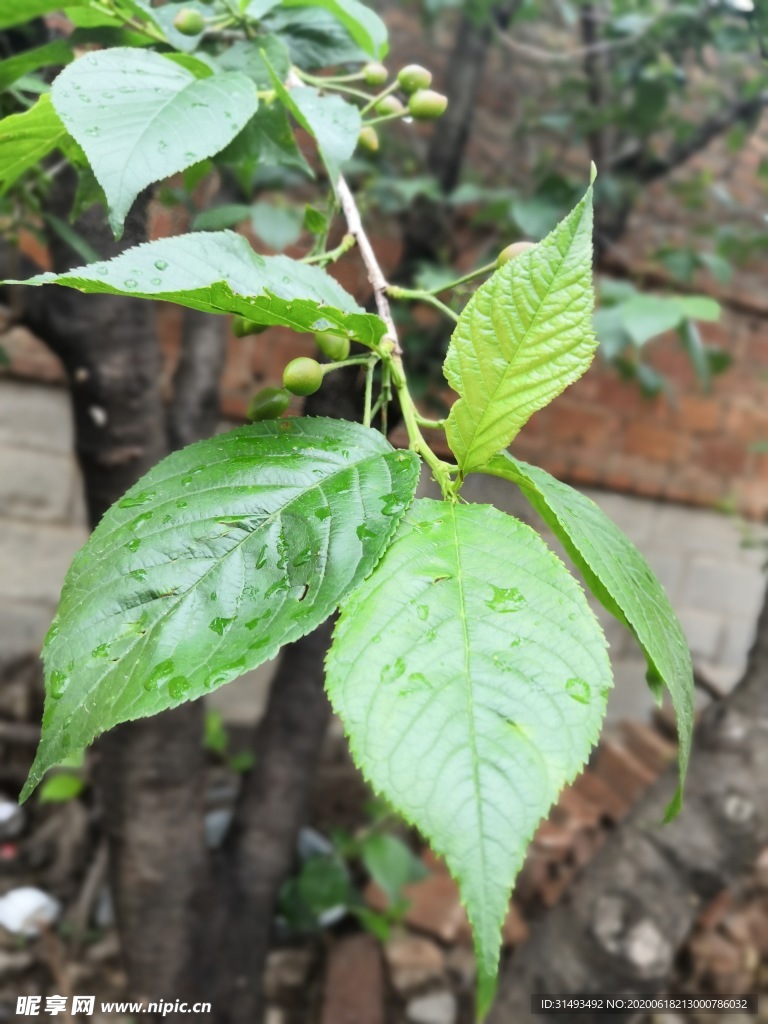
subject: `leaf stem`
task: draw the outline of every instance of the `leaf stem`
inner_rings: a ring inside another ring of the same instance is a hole
[[[348,366],[365,365],[371,365],[378,361],[378,355],[362,355],[335,362],[320,364],[324,375]]]
[[[398,286],[389,285],[387,288],[387,293],[391,298],[421,302],[431,305],[441,311],[455,322],[458,322],[459,317],[452,309],[440,300],[430,291],[418,289],[409,289]]]
[[[370,428],[372,417],[372,395],[373,375],[375,364],[374,360],[369,360],[365,378],[365,387],[364,410],[363,425]]]
[[[346,233],[343,237],[340,243],[332,250],[322,252],[304,257],[301,261],[306,264],[311,264],[318,263],[324,266],[328,263],[334,262],[340,258],[356,244],[355,236],[350,233]]]
[[[397,119],[401,119],[408,115],[407,109],[387,114],[377,116],[363,122],[366,127],[370,127]]]
[[[494,260],[452,281],[434,288],[424,290],[427,294],[436,295],[454,288],[462,284],[493,271],[497,269],[497,262]]]

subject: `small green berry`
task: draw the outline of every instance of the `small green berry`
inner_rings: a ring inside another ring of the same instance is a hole
[[[279,418],[288,408],[290,401],[290,395],[284,388],[266,387],[258,392],[251,398],[246,415],[248,420],[255,422]]]
[[[410,97],[408,103],[408,111],[414,118],[422,120],[439,118],[446,110],[448,103],[447,97],[432,90],[425,89],[414,92]]]
[[[249,320],[243,316],[235,315],[232,320],[232,332],[235,337],[241,338],[262,333],[268,329],[268,325],[259,324]]]
[[[329,332],[324,332],[315,334],[315,341],[320,351],[327,357],[335,362],[344,360],[348,358],[350,351],[350,341],[347,336]]]
[[[363,77],[367,85],[372,86],[380,86],[387,82],[388,74],[388,70],[382,63],[372,62],[365,65],[363,69]]]
[[[321,366],[315,359],[307,357],[299,357],[290,361],[285,368],[283,376],[284,387],[293,394],[301,396],[307,396],[313,394],[320,388],[323,378],[323,370]]]
[[[386,96],[379,101],[375,107],[376,113],[380,115],[405,114],[405,107],[400,100],[393,96]]]
[[[410,64],[401,69],[397,76],[397,81],[399,85],[405,93],[410,94],[414,93],[420,90],[428,89],[432,81],[432,74],[429,70],[418,64]]]
[[[375,129],[371,126],[366,126],[361,129],[358,139],[359,145],[364,149],[370,152],[377,152],[379,148],[379,138]]]
[[[508,262],[534,246],[535,243],[528,241],[519,241],[507,245],[499,254],[496,261],[497,267],[501,267]]]
[[[176,15],[173,21],[174,27],[183,34],[189,36],[195,36],[201,34],[206,26],[206,22],[204,18],[198,11],[191,8],[182,8]]]

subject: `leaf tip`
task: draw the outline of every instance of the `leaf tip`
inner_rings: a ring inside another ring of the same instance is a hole
[[[598,172],[597,167],[594,161],[591,161],[590,166],[590,186],[594,185]]]
[[[665,811],[662,823],[667,824],[676,818],[682,809],[683,803],[682,791],[683,783],[681,780],[673,797]]]
[[[497,968],[492,972],[488,971],[481,958],[478,958],[476,997],[476,1016],[478,1024],[482,1024],[491,1008],[496,994],[498,974]]]

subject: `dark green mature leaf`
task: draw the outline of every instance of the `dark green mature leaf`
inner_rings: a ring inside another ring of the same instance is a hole
[[[378,432],[348,422],[325,419],[287,419],[256,424],[193,445],[164,459],[109,510],[73,563],[43,653],[46,670],[46,702],[41,743],[22,796],[26,798],[47,769],[116,724],[152,714],[200,696],[274,656],[282,645],[312,631],[375,566],[412,498],[418,480],[419,460],[412,453],[394,450]]]
[[[0,61],[0,92],[6,89],[24,75],[43,67],[65,65],[69,63],[74,57],[70,48],[62,39],[58,41],[28,50],[7,59]]]
[[[88,0],[67,0],[65,6],[58,0],[3,0],[0,10],[0,29],[4,29],[15,25],[24,23],[32,19],[59,9],[63,6],[72,7],[83,5]]]
[[[297,86],[289,91],[276,73],[272,72],[273,83],[283,103],[290,111],[301,126],[315,138],[319,151],[327,170],[331,184],[335,191],[341,169],[341,164],[351,156],[356,146],[362,123],[360,110],[337,95],[323,95],[315,88],[308,86]]]
[[[287,75],[290,69],[290,55],[284,43],[275,36],[268,36],[253,40],[236,41],[214,59],[222,70],[243,72],[261,89],[269,89],[272,85],[272,79],[263,55],[265,54],[272,68],[282,81]]]
[[[591,362],[597,344],[591,322],[593,298],[591,275],[592,253],[592,188],[563,222],[540,243],[505,264],[475,292],[461,314],[450,343],[443,370],[449,383],[461,396],[451,409],[447,425],[447,439],[464,474],[478,468],[509,444],[533,412],[547,404],[567,386],[583,374]]]
[[[269,14],[267,23],[270,31],[279,36],[289,48],[292,63],[305,70],[309,70],[365,61],[367,56],[351,37],[346,29],[333,15],[320,7],[304,7],[288,10],[282,4]]]
[[[110,205],[110,224],[117,235],[121,232],[123,221],[137,195],[145,187],[220,151],[237,135],[258,108],[255,85],[244,75],[230,71],[199,80],[192,72],[157,53],[122,47],[88,53],[57,76],[52,88],[53,103],[65,126],[84,150]]]
[[[67,131],[53,108],[49,94],[43,94],[32,107],[22,113],[10,115],[0,121],[0,194],[4,193],[22,174],[39,163],[48,153],[66,144],[69,139]]]
[[[318,331],[338,328],[367,345],[374,345],[387,329],[377,315],[365,313],[342,287],[322,269],[281,256],[262,256],[254,252],[245,238],[231,231],[193,233],[143,244],[129,249],[112,260],[98,262],[60,274],[43,273],[21,283],[36,285],[55,283],[90,293],[108,293],[163,300],[209,312],[241,314],[256,323],[284,325],[299,331]]]
[[[231,166],[245,192],[251,192],[256,167],[272,166],[298,171],[310,178],[315,176],[298,147],[287,113],[281,104],[274,104],[268,107],[261,107],[235,139],[217,156],[217,162]]]
[[[534,830],[560,790],[580,770],[598,734],[612,680],[605,639],[579,585],[533,530],[490,506],[452,504],[424,499],[414,502],[376,571],[344,603],[327,663],[327,690],[348,732],[354,759],[374,788],[428,837],[456,877],[473,926],[478,965],[480,1016],[487,1010],[495,984],[501,928],[513,883]]]
[[[305,8],[318,7],[324,8],[342,23],[352,38],[368,56],[377,59],[385,57],[388,51],[388,34],[386,25],[378,15],[368,7],[356,0],[284,0],[283,7],[301,7]]]
[[[515,459],[506,452],[492,460],[483,471],[515,482],[563,544],[592,591],[608,611],[629,627],[642,647],[654,676],[659,676],[668,687],[677,718],[679,737],[680,786],[667,816],[675,815],[681,804],[681,794],[691,748],[694,708],[693,672],[688,646],[677,618],[661,585],[637,548],[592,500],[538,468]]]

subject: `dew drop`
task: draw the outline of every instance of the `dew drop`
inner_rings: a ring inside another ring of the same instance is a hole
[[[159,277],[154,277],[150,279],[150,284],[154,286],[158,286],[162,284],[162,279]]]
[[[176,507],[180,509],[185,508],[188,506],[188,502],[183,500],[180,500],[176,502]]]
[[[162,524],[166,524],[172,521],[172,517],[170,514],[166,514],[161,520]]]
[[[308,547],[301,551],[291,564],[295,567],[300,567],[308,563],[311,559],[313,554],[312,549]]]
[[[164,260],[159,259],[154,262],[155,268],[160,271],[166,270],[168,266],[168,262]]]
[[[85,130],[85,134],[90,137],[97,137],[101,134],[101,130],[97,125],[92,127]]]
[[[52,698],[56,700],[61,698],[69,685],[70,679],[69,675],[65,672],[60,670],[55,670],[51,673],[50,680],[50,693]]]
[[[186,677],[180,675],[172,678],[168,684],[168,691],[170,696],[174,699],[181,699],[189,690],[191,685]]]
[[[381,635],[376,635],[371,638],[371,643],[376,644],[377,644],[381,643],[382,639]]]
[[[261,620],[261,618],[257,617],[245,623],[245,628],[249,630],[255,629]]]
[[[405,663],[403,658],[399,657],[393,664],[385,666],[381,671],[380,680],[383,685],[394,681],[402,676],[405,671]]]
[[[167,679],[172,676],[175,668],[174,663],[172,659],[166,659],[156,665],[150,674],[145,680],[143,685],[146,691],[150,692],[156,689],[159,683]]]
[[[124,280],[124,286],[129,289],[133,289],[138,286],[138,282],[135,278],[130,278]]]
[[[128,550],[134,553],[138,550],[141,545],[141,540],[137,538],[133,538],[127,545]]]
[[[372,540],[377,538],[377,534],[368,529],[365,523],[358,525],[356,533],[359,540],[364,541],[370,539]]]
[[[222,636],[227,629],[234,620],[234,617],[215,617],[209,624],[209,629]]]
[[[583,704],[589,704],[591,695],[591,686],[584,680],[577,677],[573,677],[567,680],[565,688],[567,694],[573,699]]]
[[[429,607],[426,605],[419,605],[417,608],[417,617],[422,621],[426,621],[429,615]]]
[[[493,594],[492,598],[486,601],[487,606],[493,610],[499,612],[509,612],[518,611],[521,605],[525,603],[525,599],[520,591],[516,588],[499,588],[491,584]]]
[[[140,582],[145,582],[147,574],[145,569],[140,568],[130,572],[129,575],[132,578]]]
[[[154,498],[157,493],[153,491],[149,491],[145,492],[141,492],[136,495],[123,498],[118,504],[118,508],[128,508],[137,507],[145,504]]]
[[[256,565],[256,569],[261,569],[266,564],[267,558],[266,552],[267,550],[267,546],[265,543],[262,547],[257,557]]]
[[[314,510],[314,514],[317,519],[322,521],[328,519],[331,514],[331,509],[326,506],[321,508]]]
[[[428,680],[426,678],[423,674],[418,672],[416,673],[411,673],[408,677],[408,682],[415,685],[424,686],[429,686]]]
[[[97,658],[105,658],[109,656],[111,644],[107,642],[105,642],[93,649],[91,653],[92,657]]]
[[[263,596],[268,599],[276,593],[288,590],[289,586],[288,581],[284,579],[279,579],[272,584],[267,590]]]

